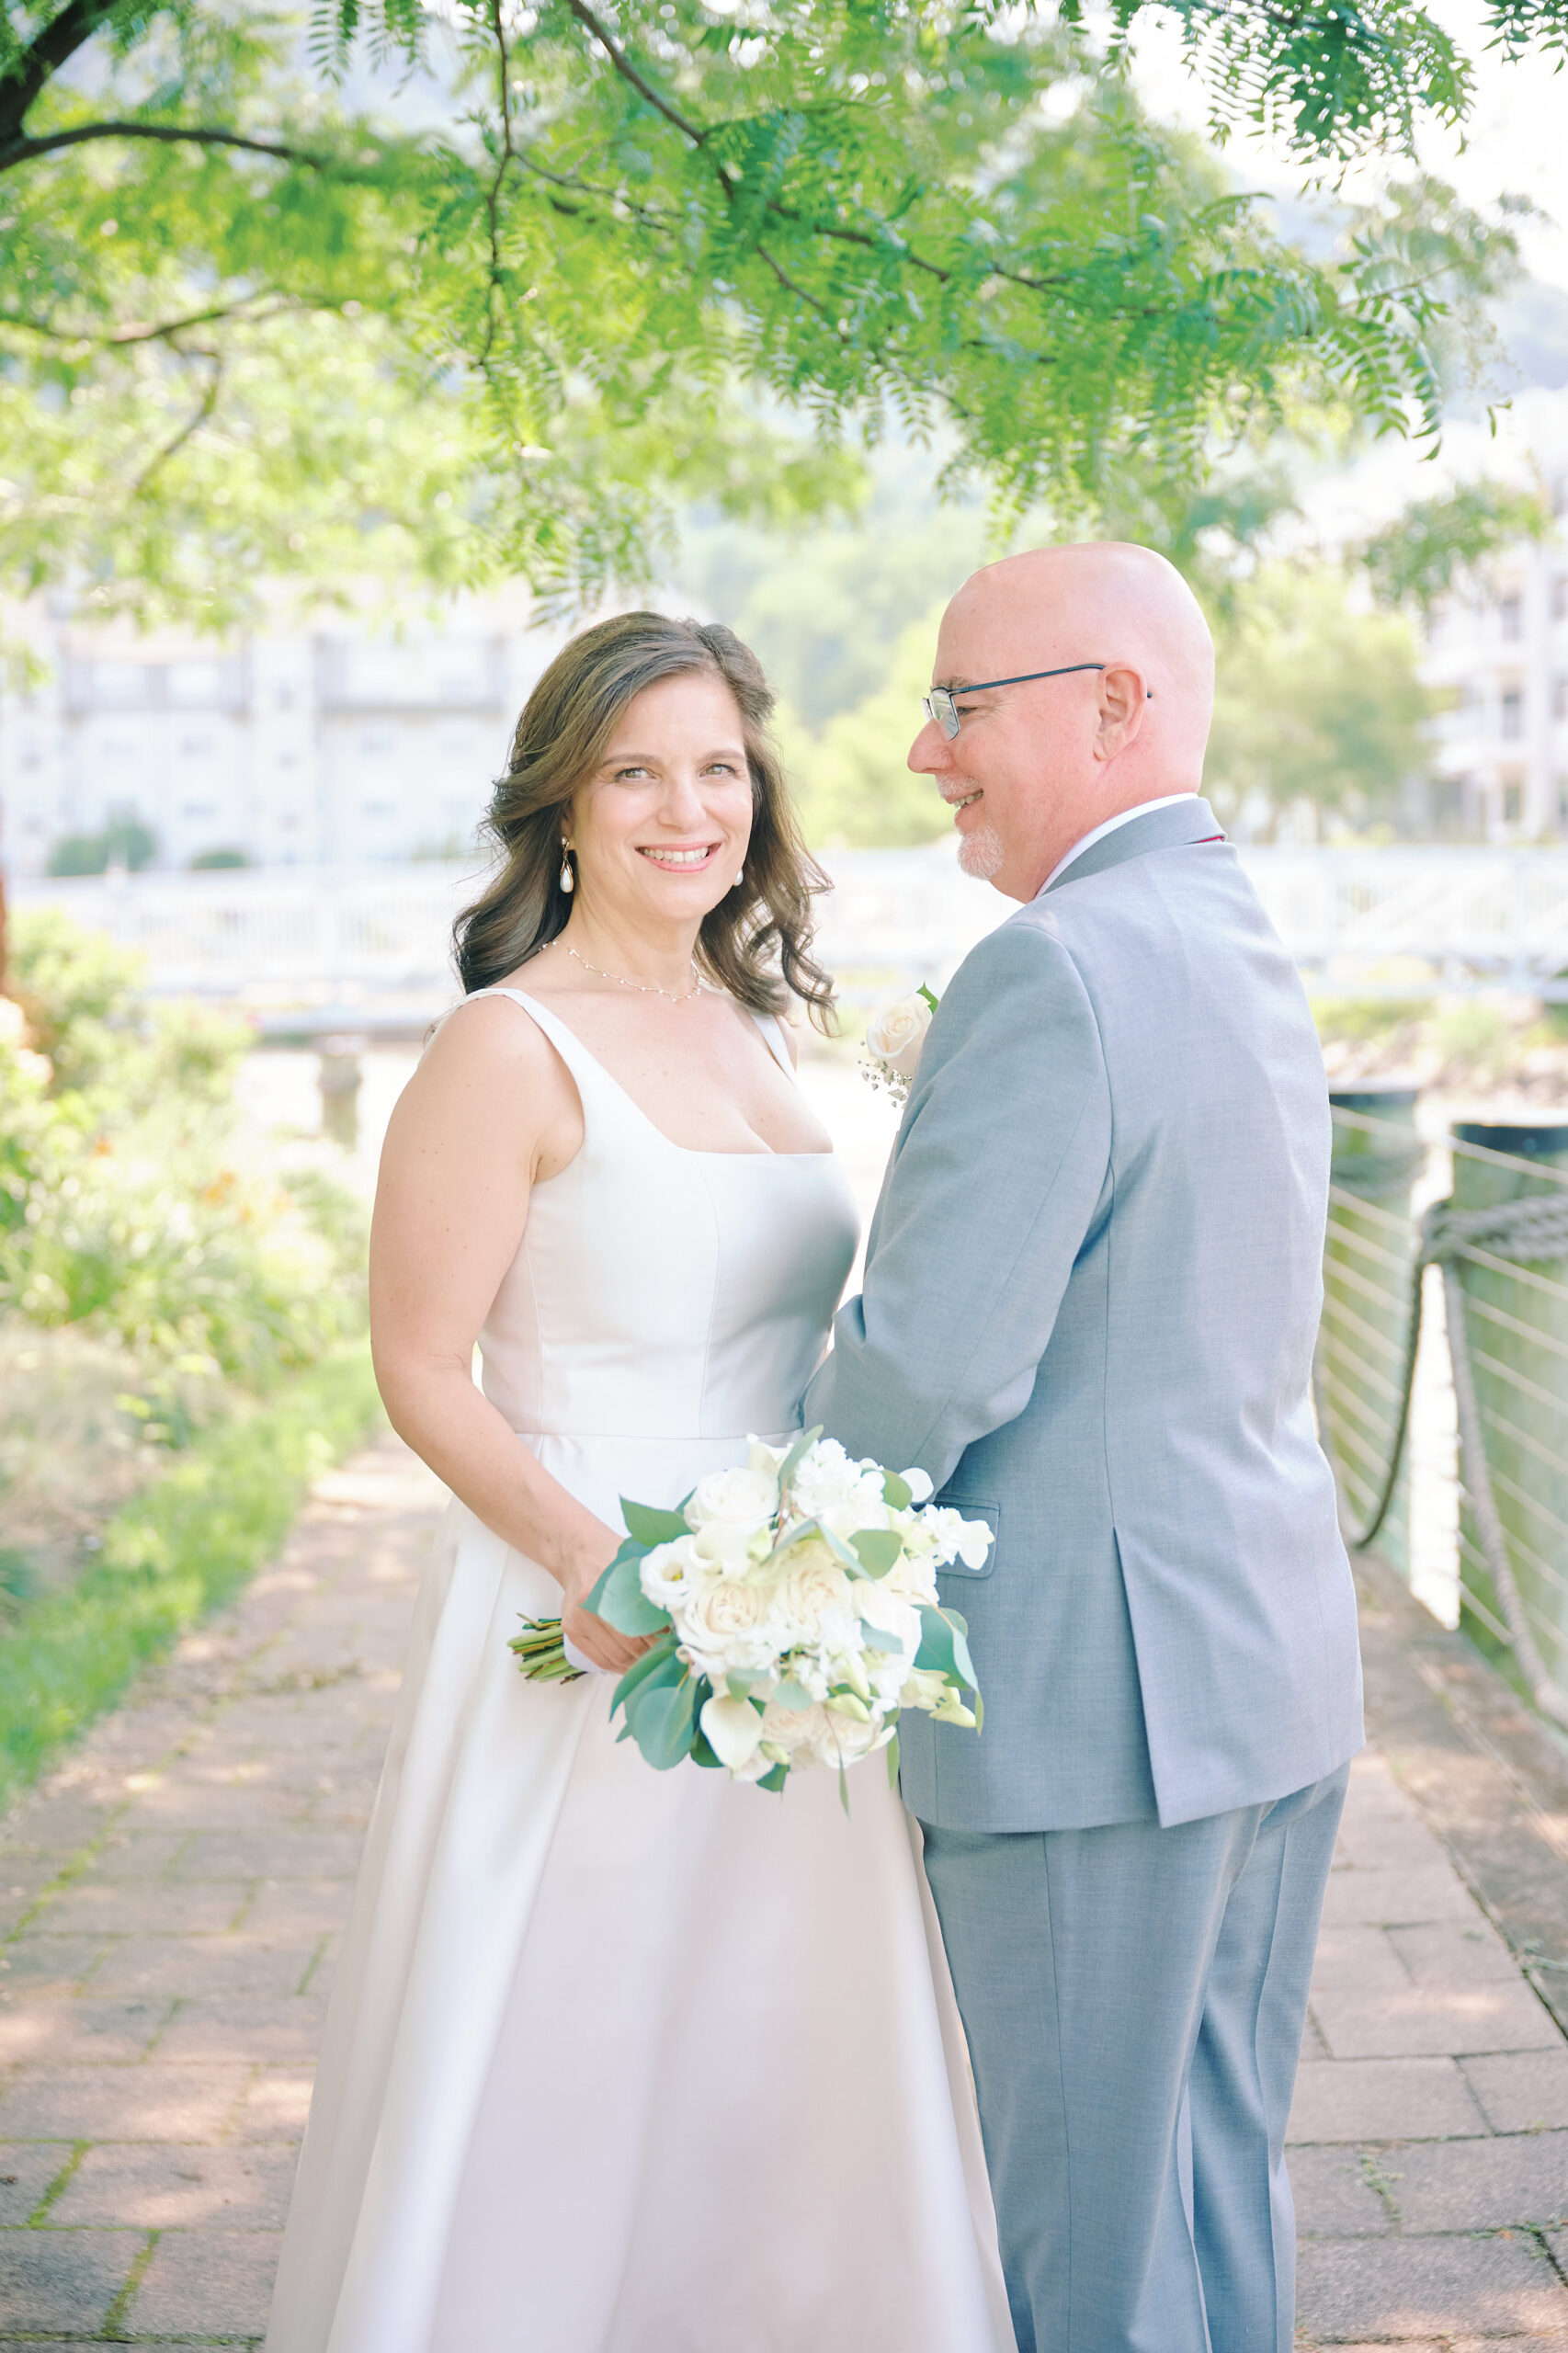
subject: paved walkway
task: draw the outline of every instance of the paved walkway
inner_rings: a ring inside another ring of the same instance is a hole
[[[390,1440],[322,1482],[278,1568],[253,1583],[236,1611],[194,1638],[4,1827],[0,1875],[0,2353],[37,2345],[233,2347],[259,2339],[331,1963],[380,1760],[403,1626],[438,1498],[433,1483]],[[1294,2125],[1304,2347],[1402,2345],[1411,2353],[1568,2347],[1568,2043],[1385,1764],[1374,1754],[1358,1765],[1319,1961],[1313,2019]]]

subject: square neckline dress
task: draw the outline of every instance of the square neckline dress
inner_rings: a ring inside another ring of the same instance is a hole
[[[520,1616],[558,1613],[560,1586],[453,1499],[415,1605],[401,1694],[335,1984],[274,2298],[266,2353],[1014,2353],[965,2049],[912,1827],[877,1758],[849,1775],[850,1820],[830,1772],[799,1773],[780,1797],[688,1766],[654,1773],[608,1718],[613,1678],[529,1685],[506,1648]],[[518,990],[502,990],[553,1044],[579,1090],[585,1137],[571,1164],[533,1189],[524,1236],[480,1335],[483,1391],[545,1467],[614,1528],[621,1494],[671,1506],[707,1472],[744,1460],[747,1436],[790,1433],[854,1255],[858,1221],[835,1155],[699,1153],[672,1143],[556,1015]]]

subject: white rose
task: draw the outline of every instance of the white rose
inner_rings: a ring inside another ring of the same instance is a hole
[[[780,1648],[773,1620],[773,1596],[767,1589],[740,1579],[724,1577],[685,1591],[674,1612],[684,1654],[717,1684],[730,1670],[756,1671],[772,1666]]]
[[[776,1590],[775,1606],[778,1619],[791,1643],[818,1643],[836,1613],[846,1620],[852,1611],[851,1580],[824,1546],[808,1542],[787,1555]]]
[[[747,1464],[711,1472],[703,1477],[698,1483],[685,1512],[688,1522],[694,1529],[714,1521],[730,1523],[751,1530],[770,1518],[778,1506],[778,1481],[771,1470]]]
[[[865,1035],[868,1051],[903,1077],[914,1078],[931,1018],[931,1009],[923,997],[917,994],[901,998],[874,1015],[869,1022]]]

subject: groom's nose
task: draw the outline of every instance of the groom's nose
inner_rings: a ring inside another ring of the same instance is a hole
[[[915,738],[907,756],[907,766],[913,772],[937,775],[952,766],[951,748],[948,740],[935,722],[927,721]]]

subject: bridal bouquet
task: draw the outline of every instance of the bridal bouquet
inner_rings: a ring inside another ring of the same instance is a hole
[[[861,1062],[860,1070],[871,1085],[889,1093],[901,1104],[906,1101],[930,1023],[939,1000],[924,983],[917,991],[881,1009],[867,1022],[866,1053]]]
[[[629,1536],[586,1604],[622,1633],[654,1638],[618,1685],[612,1701],[648,1763],[665,1770],[687,1758],[778,1791],[792,1769],[826,1765],[843,1769],[881,1747],[897,1773],[897,1716],[905,1708],[978,1731],[983,1713],[962,1618],[937,1603],[936,1570],[956,1559],[978,1569],[994,1540],[988,1525],[928,1503],[931,1484],[923,1472],[890,1473],[870,1461],[857,1461],[812,1429],[784,1449],[753,1438],[745,1465],[708,1474],[675,1513],[622,1501]],[[534,1680],[567,1676],[558,1621],[529,1621],[510,1645]]]

